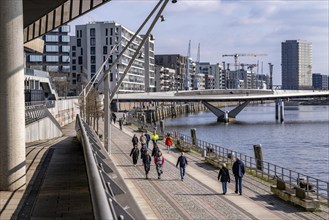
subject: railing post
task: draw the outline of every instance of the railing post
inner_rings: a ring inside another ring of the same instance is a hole
[[[317,198],[319,201],[319,181],[320,180],[316,179],[316,184],[317,194]],[[328,195],[327,196],[328,198]]]
[[[281,168],[281,175],[283,182],[284,180],[284,170],[282,166]]]
[[[291,180],[291,170],[289,170],[289,180],[290,188],[292,183]]]
[[[268,176],[268,182],[270,178],[270,163],[266,163],[268,164],[268,170],[267,168]]]
[[[306,189],[307,193],[307,196],[309,196],[309,176],[306,176],[307,184]]]

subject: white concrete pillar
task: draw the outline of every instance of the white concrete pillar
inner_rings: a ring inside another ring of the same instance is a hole
[[[23,0],[17,0],[12,1],[6,0],[1,0],[0,3],[0,190],[11,191],[24,188],[26,183],[26,167],[25,162],[26,158],[25,149],[25,115],[24,92],[24,67],[23,38]]]

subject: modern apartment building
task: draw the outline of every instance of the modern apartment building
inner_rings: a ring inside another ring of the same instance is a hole
[[[53,81],[56,86],[60,96],[68,95],[69,82],[68,82],[70,70],[70,37],[67,35],[70,31],[70,26],[64,25],[44,35],[42,39],[44,42],[44,48],[42,54],[33,52],[32,51],[26,52],[26,68],[50,72],[49,73]]]
[[[72,84],[75,79],[73,76],[76,76],[76,82],[81,84],[85,84],[96,76],[98,70],[106,59],[109,57],[107,63],[101,71],[100,76],[96,79],[98,90],[103,93],[104,86],[102,81],[100,81],[104,71],[111,67],[118,55],[128,43],[134,34],[133,32],[121,25],[115,22],[94,22],[83,25],[76,25],[76,35],[72,47]],[[154,41],[150,36],[143,46],[124,79],[119,89],[119,92],[138,92],[153,91],[155,87],[154,84]],[[110,90],[113,89],[128,65],[142,40],[142,36],[137,36],[130,46],[112,69],[109,76],[110,82]],[[110,56],[110,54],[113,48],[113,52]],[[78,85],[76,88],[80,88]]]
[[[288,40],[281,43],[281,49],[282,57],[281,55],[282,67],[282,89],[291,90],[295,90],[312,89],[312,43],[307,41],[301,40]]]
[[[186,66],[187,60],[186,56],[183,56],[179,54],[165,54],[163,55],[155,55],[155,64],[161,66],[168,68],[174,69],[176,71],[175,74],[175,90],[184,90],[184,83],[186,72]]]
[[[155,71],[155,90],[156,92],[169,91],[176,91],[175,74],[176,73],[175,69],[170,68],[157,65],[156,64]]]

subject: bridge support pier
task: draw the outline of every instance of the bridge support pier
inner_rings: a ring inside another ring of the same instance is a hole
[[[284,121],[284,101],[281,99],[279,99],[275,101],[275,118],[277,122],[279,119],[280,118],[280,122],[283,123]],[[280,113],[280,117],[279,116]]]
[[[276,100],[275,103],[275,118],[277,122],[279,119],[279,100]]]
[[[284,101],[280,100],[280,122],[283,123],[284,121]]]
[[[13,191],[25,188],[26,180],[26,167],[25,163],[26,158],[25,149],[25,115],[24,92],[24,64],[23,14],[23,0],[16,0],[14,1],[0,1],[0,50],[0,122],[1,120],[0,129],[0,190],[9,191]]]

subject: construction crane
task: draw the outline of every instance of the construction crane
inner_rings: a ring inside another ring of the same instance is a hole
[[[246,53],[238,53],[234,54],[225,54],[221,56],[224,57],[230,56],[234,57],[235,68],[236,67],[237,69],[238,63],[238,57],[243,56],[251,56],[255,57],[260,56],[266,56],[268,55],[264,53],[262,54]]]

